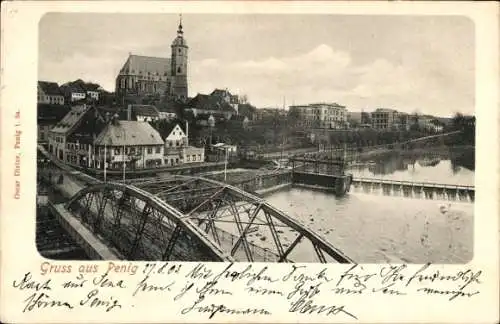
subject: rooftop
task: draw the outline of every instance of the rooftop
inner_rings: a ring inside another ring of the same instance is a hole
[[[120,71],[120,75],[141,75],[162,76],[166,76],[170,74],[171,59],[167,58],[147,56],[134,55],[130,54],[127,60]]]
[[[77,93],[84,93],[86,92],[78,83],[70,82],[69,82],[62,85],[61,88],[62,91],[67,91]]]
[[[159,113],[158,109],[155,106],[151,105],[147,105],[131,104],[130,107],[132,111],[131,112],[137,116],[159,117]]]
[[[63,119],[70,110],[68,106],[52,104],[43,104],[39,103],[37,106],[37,116],[38,122],[45,121],[45,122],[56,123]]]
[[[90,108],[85,105],[76,106],[72,107],[70,111],[65,115],[63,119],[54,126],[51,131],[59,133],[65,133],[72,129],[83,117]]]
[[[216,97],[208,95],[202,94],[198,94],[188,102],[188,107],[204,110],[212,110],[227,111],[234,112],[235,110],[227,103],[223,101]]]
[[[159,133],[147,122],[129,121],[122,121],[115,120],[107,125],[104,129],[98,136],[95,141],[95,145],[125,146],[142,145],[163,145],[164,143]]]
[[[38,84],[41,89],[45,94],[50,95],[63,95],[60,89],[58,84],[54,82],[40,81],[38,81]]]

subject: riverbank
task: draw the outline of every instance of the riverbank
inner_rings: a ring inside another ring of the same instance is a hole
[[[419,158],[429,156],[434,156],[452,159],[456,158],[467,159],[472,162],[475,158],[475,146],[469,145],[465,145],[463,146],[455,146],[451,147],[445,146],[435,147],[431,149],[427,148],[417,148],[409,150],[401,149],[390,149],[384,148],[376,149],[364,152],[354,153],[354,157],[364,160],[376,157],[384,158],[384,157],[392,155],[398,155],[407,158]]]

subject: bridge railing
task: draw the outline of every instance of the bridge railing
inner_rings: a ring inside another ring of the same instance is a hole
[[[445,184],[429,182],[411,181],[392,180],[390,179],[374,178],[354,177],[352,181],[354,182],[373,183],[383,184],[400,185],[416,186],[425,187],[429,187],[449,189],[455,189],[474,190],[476,187],[467,185],[449,184]]]

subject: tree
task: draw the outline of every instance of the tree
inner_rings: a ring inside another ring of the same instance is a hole
[[[463,128],[465,124],[465,118],[463,114],[459,112],[457,112],[452,119],[452,124],[454,128],[455,129],[459,130]]]

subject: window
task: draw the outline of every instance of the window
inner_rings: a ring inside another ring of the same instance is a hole
[[[190,161],[190,157],[191,156],[187,155],[187,161]]]
[[[180,73],[181,73],[181,67],[178,67],[177,72]]]
[[[201,158],[201,154],[198,154],[198,160],[201,161],[202,159]]]
[[[121,153],[121,152],[120,148],[115,148],[114,153],[116,155],[122,154]]]
[[[152,148],[148,147],[150,148],[147,148],[147,154],[152,154],[153,152]]]
[[[192,161],[196,161],[196,155],[192,155]]]
[[[156,153],[160,153],[161,151],[161,147],[159,146],[157,147],[156,148]]]
[[[179,162],[179,158],[176,158],[176,164],[180,163]]]
[[[180,54],[182,52],[181,48],[179,48],[178,51]]]

